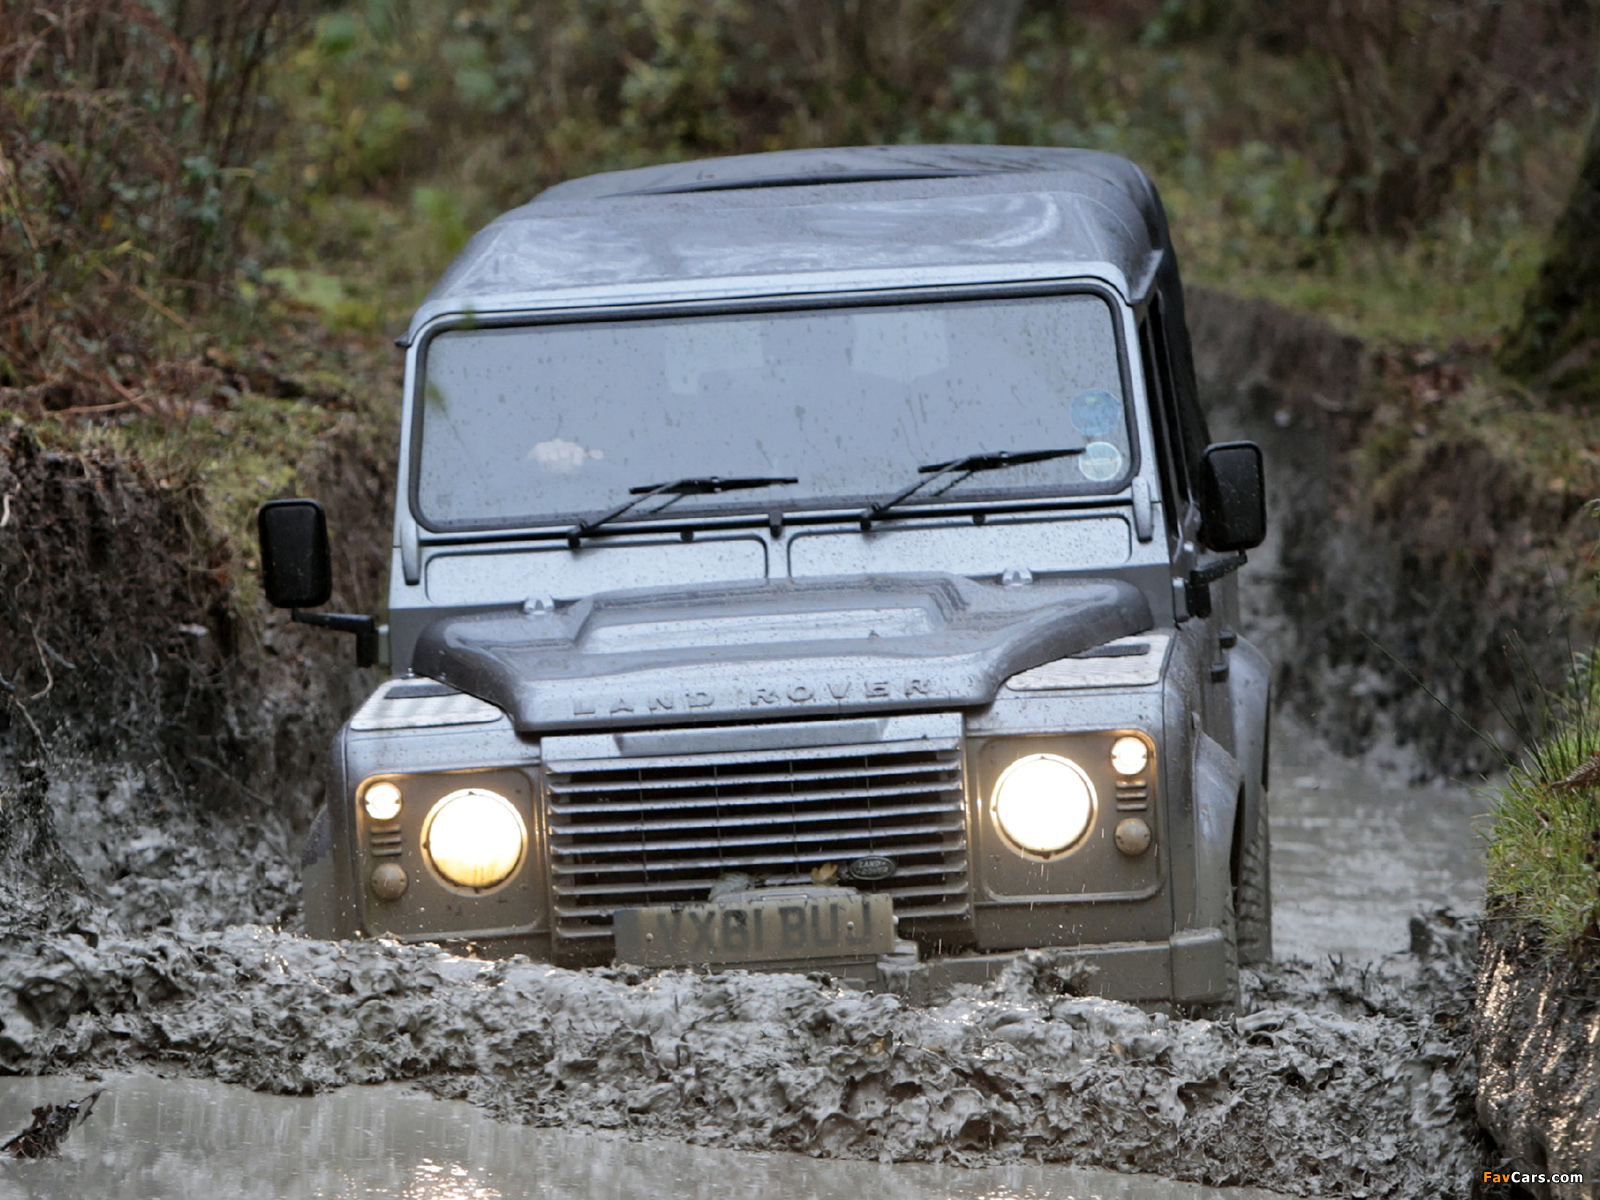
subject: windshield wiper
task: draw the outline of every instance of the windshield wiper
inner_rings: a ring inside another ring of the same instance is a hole
[[[923,465],[917,469],[927,476],[887,500],[874,503],[860,514],[860,524],[863,531],[870,530],[873,522],[882,518],[916,493],[946,475],[961,473],[949,486],[955,486],[971,475],[979,472],[997,470],[1055,459],[1085,452],[1082,444],[1074,447],[1016,452],[1009,451],[981,452],[947,462]]]
[[[685,495],[713,494],[729,491],[785,485],[799,483],[795,477],[740,477],[724,478],[712,476],[708,477],[689,477],[658,484],[629,488],[629,494],[634,498],[600,515],[581,521],[566,534],[569,547],[576,549],[582,538],[589,536],[602,526],[625,514],[652,497],[660,495],[670,495],[674,500]]]

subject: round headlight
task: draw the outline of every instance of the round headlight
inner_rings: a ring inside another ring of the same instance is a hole
[[[1123,736],[1114,742],[1111,749],[1111,762],[1114,770],[1119,774],[1125,776],[1134,776],[1142,772],[1148,764],[1149,752],[1147,745],[1142,739],[1132,736]]]
[[[447,794],[433,807],[424,826],[422,841],[430,861],[441,876],[456,886],[479,889],[492,887],[506,880],[519,866],[526,849],[527,833],[522,817],[505,797],[482,788],[467,788]]]
[[[993,812],[1004,834],[1020,848],[1041,855],[1060,853],[1076,843],[1089,827],[1095,804],[1095,790],[1086,773],[1072,760],[1052,754],[1034,754],[1015,761],[1002,773],[994,789]]]
[[[397,785],[387,781],[380,781],[370,785],[365,791],[363,797],[363,804],[368,817],[375,821],[389,821],[397,816],[401,808],[402,793]]]

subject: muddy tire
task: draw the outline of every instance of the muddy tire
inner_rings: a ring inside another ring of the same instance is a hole
[[[1240,995],[1239,974],[1240,956],[1239,928],[1234,905],[1230,900],[1225,909],[1222,926],[1224,937],[1225,961],[1225,980],[1227,999],[1214,1007],[1213,1018],[1219,1018],[1230,1015],[1236,1010]]]
[[[1237,1014],[1240,996],[1237,929],[1232,896],[1228,894],[1220,923],[1224,939],[1224,998],[1219,1000],[1177,1005],[1177,1012],[1186,1019],[1225,1020]]]
[[[1236,918],[1238,961],[1247,967],[1272,960],[1272,908],[1267,800],[1263,793],[1254,832],[1244,847],[1240,865],[1240,876],[1234,899]]]

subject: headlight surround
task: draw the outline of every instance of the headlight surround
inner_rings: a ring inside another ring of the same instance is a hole
[[[514,805],[505,796],[485,788],[469,787],[450,792],[434,804],[423,825],[421,841],[425,855],[436,873],[446,882],[460,888],[481,891],[496,887],[513,876],[525,857],[528,839],[526,824]]]
[[[1002,772],[994,787],[991,806],[997,825],[1009,842],[1029,854],[1048,858],[1065,852],[1080,842],[1092,824],[1097,803],[1095,788],[1088,774],[1075,761],[1057,754],[1034,753],[1015,760]]]

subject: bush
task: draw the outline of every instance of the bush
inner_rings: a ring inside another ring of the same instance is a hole
[[[1547,90],[1589,76],[1594,14],[1568,0],[1527,0],[1514,4],[1473,0],[1299,0],[1293,8],[1333,104],[1342,153],[1321,215],[1324,228],[1337,225],[1370,235],[1406,235],[1436,219],[1460,180],[1482,157],[1498,122],[1520,103],[1542,101]]]
[[[160,329],[188,331],[187,310],[214,296],[232,275],[244,221],[257,192],[252,160],[267,130],[259,100],[263,71],[298,25],[297,0],[172,0],[157,7],[121,0],[56,0],[48,5],[8,0],[0,4],[0,257],[0,387],[25,390],[23,408],[68,409],[138,406],[137,387]]]

